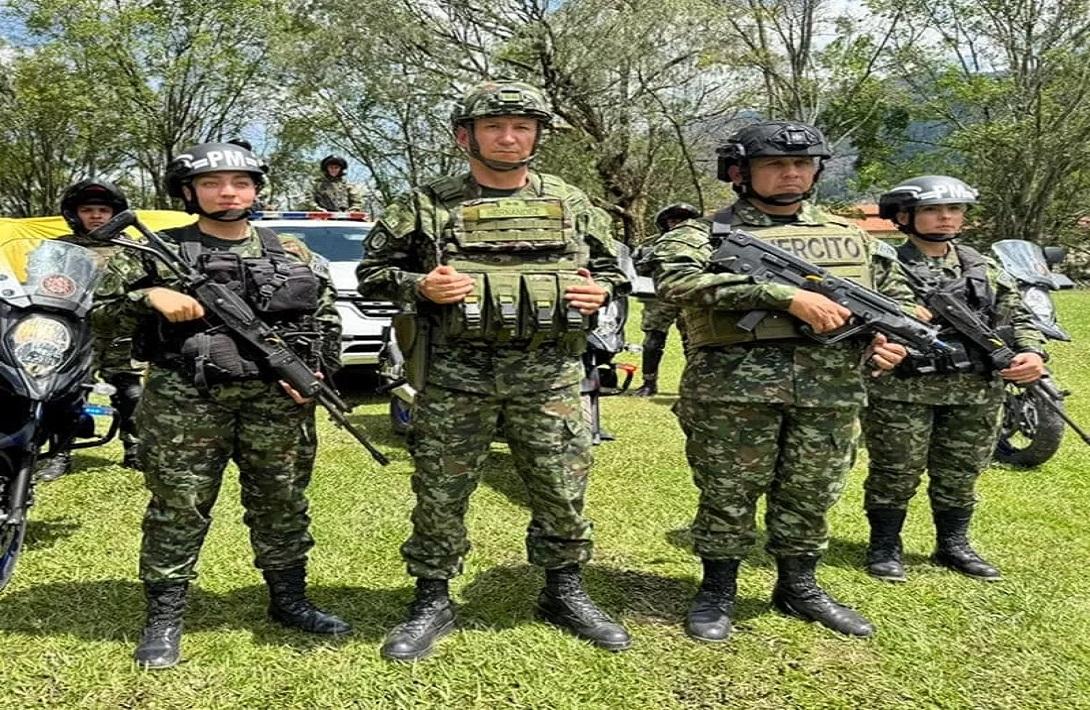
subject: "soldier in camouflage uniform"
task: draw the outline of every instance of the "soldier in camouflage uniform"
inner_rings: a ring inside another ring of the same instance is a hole
[[[896,251],[918,298],[938,288],[955,294],[987,323],[1010,336],[1011,347],[1018,353],[1010,368],[996,373],[983,356],[953,329],[943,333],[943,339],[955,347],[955,354],[939,357],[910,356],[896,369],[899,376],[871,381],[863,423],[871,463],[865,485],[865,506],[871,529],[866,571],[882,580],[905,581],[900,535],[909,502],[926,468],[929,476],[929,494],[937,540],[933,561],[961,573],[988,581],[1001,578],[998,570],[979,556],[969,544],[967,533],[975,503],[974,483],[990,460],[998,431],[1006,381],[1026,385],[1044,374],[1043,336],[1032,326],[1032,315],[1022,301],[1015,281],[992,260],[969,247],[953,242],[962,228],[967,207],[977,201],[977,191],[954,177],[922,176],[906,181],[880,197],[880,215],[892,221],[908,238]]]
[[[528,490],[532,515],[526,541],[530,562],[546,569],[546,585],[538,600],[539,616],[609,650],[622,650],[630,644],[627,632],[596,607],[582,587],[580,567],[591,558],[591,524],[583,512],[592,441],[581,415],[579,383],[584,373],[581,358],[592,316],[611,297],[626,294],[628,286],[615,261],[608,217],[578,189],[553,176],[530,171],[529,165],[552,116],[540,92],[524,83],[487,81],[468,92],[452,117],[457,142],[469,160],[468,173],[431,180],[389,206],[370,234],[358,273],[363,296],[393,301],[416,314],[416,339],[428,338],[424,350],[431,363],[415,404],[411,448],[415,460],[413,534],[401,549],[410,574],[418,580],[408,619],[390,632],[381,651],[392,660],[420,659],[452,628],[455,617],[447,581],[459,573],[469,547],[464,517],[502,413],[515,465]]]
[[[663,357],[670,325],[676,324],[684,344],[686,339],[681,318],[681,307],[657,298],[645,301],[641,321],[641,329],[644,334],[642,358],[643,384],[633,392],[633,396],[649,397],[658,393],[657,383],[659,366]],[[659,237],[686,220],[698,218],[701,214],[697,207],[684,203],[675,203],[663,208],[655,215],[655,223]],[[648,248],[637,256],[637,268],[642,276],[650,276],[644,258],[644,254],[649,254],[652,249]]]
[[[124,446],[123,465],[130,468],[137,468],[136,446],[138,442],[134,420],[134,413],[142,391],[141,379],[144,368],[143,363],[133,363],[131,359],[131,334],[117,330],[117,320],[102,319],[93,334],[94,369],[100,378],[115,388],[111,403],[118,413],[120,421],[120,437]],[[97,179],[87,179],[76,183],[65,190],[60,203],[61,215],[72,230],[71,234],[57,239],[93,250],[103,265],[119,247],[95,242],[87,237],[88,232],[108,222],[116,213],[128,209],[128,202],[124,194],[111,182]],[[43,480],[53,480],[70,471],[72,460],[69,441],[58,441],[58,451],[44,463],[36,475]]]
[[[320,166],[322,175],[314,183],[312,187],[312,199],[317,208],[335,212],[358,211],[363,210],[363,192],[358,186],[344,180],[347,169],[347,162],[342,156],[330,155],[322,159]]]
[[[178,663],[186,594],[228,461],[237,462],[242,486],[242,500],[257,567],[261,569],[270,591],[269,616],[287,626],[318,634],[343,634],[351,630],[344,621],[315,607],[305,596],[305,564],[312,544],[305,491],[313,468],[316,440],[313,406],[240,350],[231,336],[207,322],[201,304],[179,290],[168,269],[142,254],[123,250],[112,257],[97,294],[94,318],[117,318],[135,325],[137,351],[146,353],[150,363],[144,395],[137,412],[143,469],[151,498],[144,520],[139,572],[149,601],[146,627],[133,657],[141,667],[164,668]],[[164,240],[205,274],[239,292],[261,318],[278,327],[293,348],[327,378],[338,368],[340,325],[326,263],[295,240],[252,225],[247,220],[266,169],[252,153],[237,145],[210,143],[190,147],[167,166],[167,193],[182,200],[187,211],[199,215],[196,225],[164,231]]]
[[[767,496],[767,551],[777,559],[778,579],[771,599],[778,610],[850,635],[871,636],[874,628],[864,617],[830,597],[815,581],[815,568],[828,540],[826,514],[841,492],[855,442],[855,421],[865,396],[863,362],[870,360],[873,374],[893,367],[907,351],[877,335],[870,343],[850,339],[827,347],[805,337],[798,327],[804,323],[820,334],[844,326],[849,312],[826,297],[786,285],[752,282],[747,276],[710,272],[707,265],[718,235],[741,229],[855,281],[872,286],[911,308],[911,295],[892,248],[868,237],[849,220],[836,217],[805,201],[830,151],[819,130],[805,124],[769,121],[742,128],[719,149],[719,178],[732,183],[739,201],[706,220],[690,220],[657,240],[652,258],[658,295],[682,307],[690,345],[675,411],[687,438],[687,454],[701,498],[692,530],[695,551],[703,560],[704,578],[688,614],[686,629],[690,636],[710,643],[729,639],[738,568],[756,538],[755,510],[759,497]],[[737,321],[755,308],[769,313],[752,332],[740,329]]]

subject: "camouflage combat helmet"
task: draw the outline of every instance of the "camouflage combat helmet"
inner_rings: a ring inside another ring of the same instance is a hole
[[[755,157],[799,156],[818,158],[819,162],[814,178],[815,185],[824,167],[824,161],[832,156],[832,152],[822,132],[817,128],[806,123],[779,120],[758,122],[741,128],[728,138],[717,150],[717,176],[720,181],[732,182],[729,173],[730,166],[738,165],[742,171],[743,184],[733,186],[738,195],[752,195],[764,202],[780,205],[794,204],[807,198],[812,193],[812,189],[803,194],[784,196],[764,196],[754,193],[750,182],[748,160]]]
[[[917,232],[915,224],[915,214],[918,207],[931,205],[954,204],[974,205],[978,202],[978,191],[963,181],[954,177],[939,175],[925,175],[906,180],[881,195],[879,199],[879,216],[893,222],[899,230],[907,234],[917,236],[927,241],[947,241],[956,237],[956,234],[924,234]],[[899,212],[908,212],[909,218],[908,224],[901,224],[896,218]]]
[[[654,223],[660,234],[670,230],[670,222],[678,222],[690,219],[694,219],[701,216],[701,211],[689,203],[673,203],[662,208],[654,217]]]
[[[536,155],[543,129],[552,127],[554,116],[550,110],[543,94],[539,89],[522,82],[506,80],[495,80],[480,83],[469,89],[452,112],[451,123],[455,129],[462,126],[469,126],[469,155],[479,160],[492,169],[504,171],[517,169],[531,162]],[[530,157],[516,162],[483,159],[471,124],[475,119],[498,116],[524,116],[536,119],[540,127]]]

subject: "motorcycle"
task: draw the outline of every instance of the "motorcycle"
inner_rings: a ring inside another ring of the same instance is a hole
[[[1065,424],[1062,401],[1053,404],[1041,401],[1040,397],[1008,383],[1003,410],[1003,419],[995,450],[995,460],[1014,466],[1029,468],[1042,464],[1057,452],[1063,439]],[[1017,281],[1025,304],[1034,315],[1034,325],[1050,340],[1071,341],[1070,335],[1059,325],[1050,292],[1072,288],[1076,285],[1066,276],[1052,272],[1051,267],[1064,261],[1065,249],[1053,246],[1045,247],[1023,240],[1004,240],[994,243],[991,249],[1005,270]],[[1064,398],[1070,393],[1060,388],[1060,393]]]
[[[621,297],[610,301],[597,315],[597,326],[587,335],[587,348],[583,354],[584,375],[580,388],[584,421],[590,429],[594,445],[614,439],[613,435],[601,427],[600,397],[623,394],[630,387],[637,366],[625,363],[614,363],[613,358],[619,353],[639,346],[627,346],[624,333],[629,311],[627,297]],[[383,336],[383,345],[379,355],[379,376],[385,382],[377,389],[381,393],[390,393],[389,415],[392,431],[405,436],[412,427],[412,405],[416,392],[406,378],[407,360],[397,339],[395,326],[387,326]],[[637,277],[629,247],[615,241],[619,266],[629,280],[634,282]]]
[[[9,583],[25,541],[29,510],[34,503],[35,483],[33,474],[40,451],[48,445],[51,453],[62,448],[84,448],[104,444],[115,436],[120,422],[113,408],[87,404],[87,393],[111,394],[110,385],[90,386],[88,382],[92,364],[91,331],[87,318],[98,273],[95,253],[82,247],[53,240],[17,237],[0,245],[0,396],[4,406],[0,410],[0,591]],[[112,417],[107,433],[96,437],[94,416]]]

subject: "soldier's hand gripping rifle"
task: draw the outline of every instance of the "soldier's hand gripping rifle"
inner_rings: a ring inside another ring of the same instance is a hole
[[[179,280],[183,288],[199,302],[206,312],[222,323],[241,347],[249,351],[279,379],[287,383],[303,397],[314,400],[328,411],[334,423],[347,431],[383,466],[390,462],[346,416],[352,410],[327,383],[318,377],[304,361],[287,345],[276,331],[258,317],[246,301],[225,285],[210,280],[168,248],[161,237],[141,223],[132,211],[126,210],[119,213],[107,223],[88,234],[92,239],[147,253],[162,262]],[[147,240],[147,245],[123,237],[121,232],[129,226],[135,227]]]
[[[999,332],[990,327],[965,303],[955,295],[941,288],[928,288],[918,279],[909,275],[917,289],[917,294],[932,313],[950,326],[974,346],[984,353],[994,370],[1004,370],[1011,366],[1016,354]],[[1061,407],[1066,394],[1055,387],[1047,374],[1039,379],[1026,385],[1019,385],[1055,412],[1086,444],[1090,445],[1090,437]]]
[[[740,230],[733,230],[723,235],[710,259],[713,270],[748,276],[756,283],[769,282],[790,285],[823,295],[852,312],[847,325],[829,333],[819,334],[804,323],[800,329],[811,338],[823,344],[832,344],[864,332],[880,332],[890,339],[912,347],[922,352],[949,350],[949,346],[939,339],[939,329],[906,314],[897,302],[871,289],[833,274],[759,238]],[[752,332],[769,313],[765,310],[753,310],[740,320],[737,327]]]

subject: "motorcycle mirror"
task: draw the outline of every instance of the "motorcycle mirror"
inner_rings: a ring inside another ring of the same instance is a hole
[[[1063,262],[1066,256],[1066,248],[1062,246],[1047,246],[1043,248],[1044,257],[1047,264],[1051,267]]]
[[[124,229],[135,224],[137,219],[131,210],[124,210],[113,217],[110,221],[87,234],[88,238],[96,242],[108,243],[113,239],[120,236]]]

